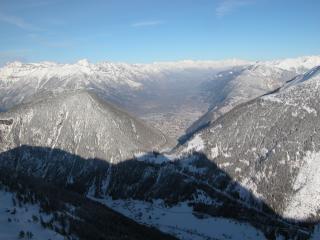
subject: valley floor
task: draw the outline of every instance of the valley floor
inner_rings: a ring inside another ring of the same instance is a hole
[[[165,112],[165,111],[157,113],[151,113],[140,116],[139,117],[149,124],[157,129],[161,130],[165,135],[175,140],[184,135],[187,129],[191,124],[197,120],[205,113],[207,109],[203,107],[201,108],[189,107],[181,106],[181,108],[170,111]]]

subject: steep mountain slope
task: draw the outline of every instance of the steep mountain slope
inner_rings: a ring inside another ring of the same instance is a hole
[[[102,98],[115,104],[137,116],[142,117],[154,125],[173,136],[180,135],[191,122],[195,120],[207,110],[207,105],[202,101],[200,83],[206,80],[219,71],[231,68],[235,66],[248,64],[248,62],[240,60],[212,61],[187,61],[146,64],[130,64],[105,62],[92,64],[85,60],[72,64],[60,64],[49,62],[23,64],[18,62],[9,64],[0,69],[0,108],[5,109],[20,103],[30,101],[33,95],[43,92],[52,91],[56,92],[65,90],[86,89],[94,92]],[[183,125],[181,129],[172,126]]]
[[[119,109],[101,100],[92,93],[85,91],[69,91],[59,94],[45,97],[39,96],[30,103],[17,106],[9,111],[0,114],[0,151],[4,152],[25,145],[43,147],[43,151],[36,156],[29,158],[27,151],[20,151],[21,161],[17,163],[10,157],[4,157],[1,163],[17,167],[23,169],[27,172],[31,172],[38,177],[49,175],[51,179],[59,176],[59,182],[73,182],[75,176],[79,177],[88,174],[93,174],[88,169],[96,169],[97,165],[91,165],[89,161],[77,162],[77,156],[89,159],[101,159],[109,163],[117,163],[132,158],[136,154],[142,152],[156,150],[166,146],[167,142],[166,137],[160,132],[148,126]],[[54,149],[64,150],[75,155],[65,159],[58,154],[55,155]],[[103,172],[103,168],[98,170]]]
[[[298,220],[319,219],[319,179],[316,174],[319,170],[320,132],[319,126],[320,120],[319,116],[320,104],[320,67],[315,67],[306,74],[299,76],[288,82],[277,91],[238,106],[211,124],[206,128],[196,133],[183,145],[179,148],[175,154],[186,154],[193,151],[203,152],[207,157],[241,185],[246,188],[280,215]],[[230,193],[237,192],[243,201],[247,201],[247,195],[229,183],[224,189]]]
[[[246,102],[279,87],[288,80],[294,77],[297,74],[275,67],[270,67],[262,63],[257,63],[247,67],[238,68],[233,71],[227,71],[218,73],[213,80],[206,82],[202,87],[206,89],[208,101],[211,105],[208,112],[190,126],[187,130],[187,135],[191,134],[198,129],[212,122],[239,104]]]

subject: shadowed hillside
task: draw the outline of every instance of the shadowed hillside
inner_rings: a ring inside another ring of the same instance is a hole
[[[121,163],[109,165],[106,160],[96,159],[85,159],[61,150],[40,147],[22,146],[0,154],[1,176],[2,181],[12,183],[16,181],[22,184],[28,183],[37,191],[44,191],[44,186],[54,189],[54,186],[79,194],[93,196],[102,198],[108,195],[115,199],[134,199],[152,202],[156,199],[163,199],[168,207],[184,201],[193,207],[194,212],[200,214],[208,214],[212,216],[230,218],[249,223],[263,232],[268,239],[275,239],[279,234],[291,239],[295,237],[299,239],[308,239],[313,229],[314,222],[308,221],[298,221],[294,219],[286,219],[273,212],[271,208],[261,200],[256,198],[252,193],[232,179],[228,174],[219,168],[203,154],[196,153],[172,162],[156,152],[148,154],[145,159],[150,161],[139,161],[135,159],[129,159]],[[48,194],[54,198],[57,196],[62,202],[66,202],[65,194],[50,194],[51,190],[48,192],[44,192],[44,196]],[[211,199],[211,203],[200,201],[199,192],[204,193]],[[231,184],[238,190],[233,193],[225,188]],[[154,163],[157,159],[162,159],[162,164]],[[68,181],[71,175],[74,181]],[[246,202],[241,200],[246,195]],[[45,179],[44,183],[39,179]],[[238,196],[241,191],[242,196]]]

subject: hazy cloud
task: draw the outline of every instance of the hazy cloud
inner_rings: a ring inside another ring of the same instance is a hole
[[[151,21],[146,21],[136,22],[130,25],[133,27],[142,27],[155,26],[164,24],[165,22],[161,20],[155,20]]]
[[[21,29],[29,31],[35,31],[40,30],[40,29],[32,24],[29,23],[23,19],[19,17],[11,15],[7,15],[2,13],[0,13],[0,21],[3,22],[13,25]]]
[[[216,9],[216,14],[218,17],[222,17],[232,12],[241,7],[249,5],[254,4],[256,0],[222,0]]]

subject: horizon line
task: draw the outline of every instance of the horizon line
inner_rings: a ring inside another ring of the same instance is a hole
[[[28,61],[22,60],[14,60],[6,62],[0,65],[0,67],[4,67],[4,66],[16,63],[23,64],[29,64],[50,63],[64,65],[72,65],[83,62],[87,62],[90,64],[108,63],[125,64],[135,65],[135,64],[139,65],[158,64],[181,63],[185,62],[186,63],[191,62],[189,63],[196,62],[218,62],[237,61],[241,61],[251,63],[266,62],[273,61],[288,60],[292,59],[303,58],[320,57],[320,54],[316,54],[312,55],[301,55],[290,57],[286,57],[267,59],[250,59],[234,57],[232,58],[223,58],[201,59],[184,59],[168,60],[164,60],[156,61],[158,60],[142,62],[136,61],[138,62],[127,61],[107,60],[109,59],[103,60],[93,61],[88,58],[80,58],[76,60],[70,61],[65,61],[61,62],[52,60]]]

